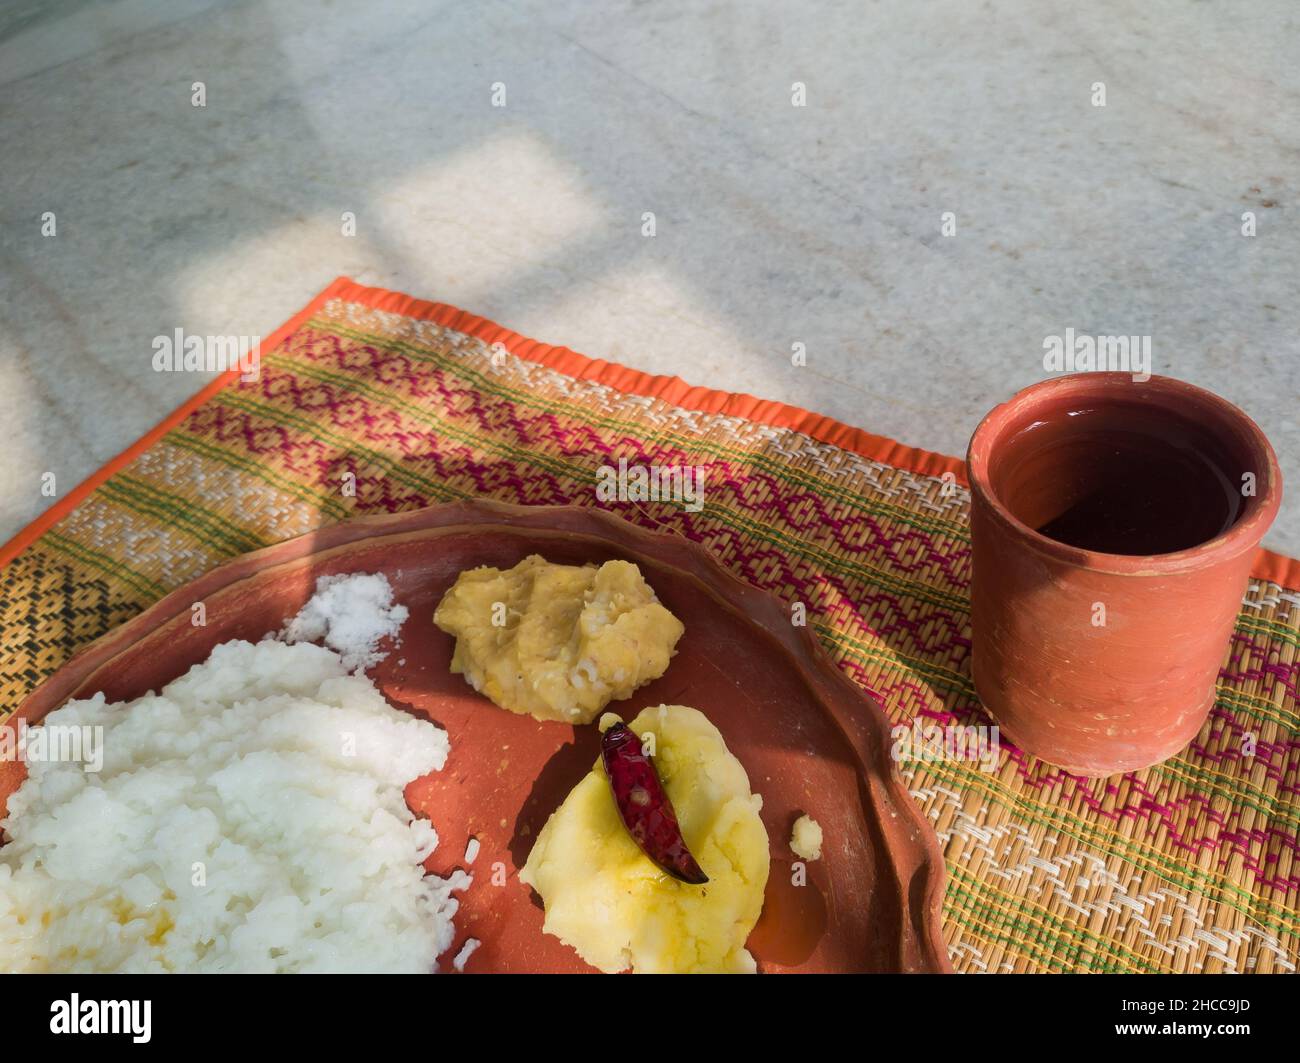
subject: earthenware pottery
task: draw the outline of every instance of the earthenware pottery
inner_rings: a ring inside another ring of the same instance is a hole
[[[1165,377],[1137,380],[1125,373],[1086,373],[1032,385],[989,413],[974,432],[967,457],[972,497],[973,575],[973,678],[979,696],[1008,739],[1032,754],[1077,774],[1103,776],[1148,767],[1177,753],[1198,733],[1212,705],[1216,681],[1259,543],[1278,512],[1282,487],[1276,456],[1258,426],[1234,405],[1203,389]]]

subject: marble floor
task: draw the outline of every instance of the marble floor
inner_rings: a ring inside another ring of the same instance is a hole
[[[1003,0],[759,3],[538,0],[217,3],[211,0],[18,0],[0,5],[0,306],[0,539],[44,509],[43,473],[65,492],[203,385],[201,376],[152,372],[152,337],[175,331],[265,336],[337,274],[456,304],[546,341],[696,383],[788,401],[926,448],[960,454],[979,416],[1014,390],[1043,377],[1044,337],[1075,332],[1150,336],[1154,370],[1210,387],[1246,408],[1268,432],[1295,487],[1268,545],[1300,554],[1300,212],[1300,10],[1292,0],[1257,0],[1245,8],[1186,0],[1101,0],[1085,5]],[[793,344],[805,344],[807,365],[791,365]],[[193,106],[194,83],[203,82],[206,106]]]

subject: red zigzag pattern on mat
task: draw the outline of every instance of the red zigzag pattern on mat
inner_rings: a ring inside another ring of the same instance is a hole
[[[471,417],[478,429],[498,436],[509,429],[511,442],[524,447],[535,446],[539,439],[559,443],[563,455],[589,465],[592,454],[633,459],[652,456],[662,464],[701,464],[691,452],[667,445],[646,449],[646,441],[630,436],[607,438],[586,425],[564,425],[551,413],[524,413],[512,405],[487,397],[479,390],[435,366],[365,344],[345,347],[336,335],[304,330],[290,347],[294,356],[347,373],[363,369],[393,389],[398,387],[409,400],[425,400],[432,407]],[[867,555],[876,550],[900,571],[911,573],[938,569],[953,588],[965,592],[969,586],[969,547],[961,542],[942,550],[925,533],[911,532],[890,536],[871,515],[831,511],[822,497],[811,491],[793,491],[779,480],[745,465],[713,460],[708,463],[710,488],[723,484],[731,489],[735,506],[769,520],[774,510],[794,531],[829,533],[835,544],[850,554]],[[364,398],[311,380],[310,387],[324,387],[330,394],[333,409],[354,400],[364,403]],[[919,556],[907,561],[907,547],[919,547]],[[295,396],[303,393],[303,384],[293,378]],[[366,360],[355,357],[364,351]]]

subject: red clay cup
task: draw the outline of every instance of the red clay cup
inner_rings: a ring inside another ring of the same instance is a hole
[[[973,677],[979,696],[1008,739],[1039,758],[1079,775],[1101,777],[1151,766],[1181,751],[1198,733],[1213,703],[1216,682],[1259,543],[1279,511],[1282,487],[1276,456],[1258,426],[1238,408],[1206,390],[1156,375],[1139,382],[1126,373],[1087,373],[1052,379],[1027,388],[990,412],[972,435],[967,458],[972,497],[973,575],[972,603]],[[1118,516],[1107,508],[1107,499],[1117,499]]]

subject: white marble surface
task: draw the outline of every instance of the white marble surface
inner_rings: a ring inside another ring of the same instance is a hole
[[[801,4],[584,2],[215,3],[210,0],[23,0],[0,9],[0,272],[0,539],[48,505],[39,488],[47,470],[65,492],[203,385],[200,377],[151,371],[151,338],[174,331],[266,335],[337,274],[458,304],[534,337],[693,382],[792,402],[919,446],[959,454],[983,411],[1042,375],[1042,339],[1064,331],[1152,335],[1155,368],[1216,390],[1249,410],[1270,436],[1295,487],[1268,544],[1300,553],[1300,309],[1295,298],[1300,269],[1300,11],[1291,0],[1256,0],[1247,7],[1185,0],[1105,0],[1085,5],[1007,0]],[[207,83],[207,108],[191,107],[192,82]],[[42,212],[57,213],[57,237],[41,237]],[[357,236],[340,235],[341,212],[357,213]],[[1258,215],[1255,238],[1240,235],[1244,210]],[[939,235],[942,212],[956,213],[956,236]],[[794,342],[807,344],[807,367],[789,364]],[[807,84],[807,107],[791,106],[794,81]],[[505,83],[507,106],[491,107],[492,83]],[[656,213],[657,235],[640,235],[644,211]],[[1096,81],[1106,83],[1106,107],[1090,103]]]

